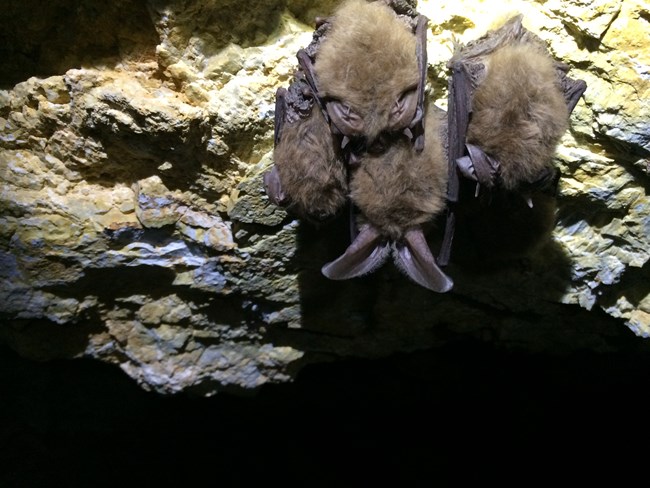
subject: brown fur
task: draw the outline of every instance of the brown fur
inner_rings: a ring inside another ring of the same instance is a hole
[[[348,0],[342,4],[333,17],[331,30],[321,45],[315,64],[320,94],[323,98],[331,98],[347,103],[353,111],[364,120],[364,134],[371,140],[389,126],[389,115],[396,102],[404,92],[415,87],[418,82],[418,67],[416,55],[416,37],[390,8],[380,2],[368,3],[364,0]]]
[[[532,44],[515,44],[501,48],[488,57],[486,63],[487,75],[476,91],[472,103],[473,112],[467,135],[468,142],[479,146],[487,153],[497,158],[501,163],[501,179],[503,187],[509,190],[515,190],[520,182],[534,182],[542,170],[550,164],[557,145],[568,126],[568,111],[558,80],[552,58]]]
[[[389,146],[385,153],[378,155],[368,154],[363,157],[358,170],[354,173],[350,186],[352,200],[359,208],[364,217],[388,237],[394,239],[400,239],[408,229],[431,220],[445,208],[448,171],[442,142],[445,116],[443,111],[433,108],[427,109],[425,147],[421,153],[416,153],[407,137],[402,137]]]
[[[341,160],[337,158],[334,148],[335,146],[329,126],[318,108],[314,107],[308,118],[285,124],[282,129],[281,138],[274,151],[274,159],[284,191],[290,199],[289,209],[302,216],[315,218],[321,220],[334,216],[345,203],[347,195],[347,177],[345,168]]]

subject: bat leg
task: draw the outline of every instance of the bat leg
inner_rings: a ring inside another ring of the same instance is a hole
[[[415,282],[424,287],[435,292],[444,293],[450,291],[453,287],[453,281],[440,268],[432,255],[422,231],[419,227],[408,231],[404,237],[403,241],[397,244],[394,255],[394,259],[397,266],[401,270]]]
[[[365,225],[355,239],[346,250],[344,254],[337,259],[323,266],[321,272],[328,278],[334,280],[343,280],[362,276],[371,272],[383,265],[390,253],[390,245],[373,226]]]

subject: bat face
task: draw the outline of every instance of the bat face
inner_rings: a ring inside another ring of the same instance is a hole
[[[372,141],[383,131],[396,131],[407,127],[415,116],[418,99],[417,89],[420,81],[418,61],[416,55],[416,37],[406,24],[388,7],[380,2],[368,3],[363,0],[349,0],[342,5],[333,17],[332,26],[320,48],[314,66],[318,81],[320,96],[327,101],[327,111],[334,125],[342,134],[352,137],[363,136]]]
[[[536,46],[529,44],[511,44],[498,49],[486,59],[486,76],[477,89],[472,100],[473,115],[467,133],[467,142],[478,146],[486,153],[500,161],[501,185],[508,190],[514,190],[522,183],[535,181],[543,171],[549,167],[558,142],[568,127],[569,114],[552,59]]]

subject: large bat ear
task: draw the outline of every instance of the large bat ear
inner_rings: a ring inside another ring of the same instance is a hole
[[[441,293],[450,291],[453,287],[453,281],[438,266],[427,244],[421,229],[417,228],[408,231],[403,240],[396,248],[394,256],[396,265],[415,282],[424,287],[433,291]]]
[[[284,206],[290,202],[282,188],[279,174],[275,166],[270,169],[270,170],[263,174],[264,189],[270,200],[277,206]]]
[[[343,280],[352,278],[362,276],[371,272],[383,265],[390,253],[390,247],[389,243],[385,241],[376,229],[370,225],[366,225],[347,249],[344,254],[337,259],[323,266],[321,272],[328,278],[334,280]]]
[[[288,199],[282,188],[279,174],[275,165],[270,170],[263,174],[263,179],[264,189],[269,198],[275,205],[282,206],[288,204]],[[286,114],[286,100],[287,90],[284,88],[279,88],[276,92],[276,97],[274,121],[274,147],[281,143],[281,136]]]
[[[416,115],[416,110],[418,106],[418,99],[419,97],[417,87],[414,87],[402,93],[402,94],[393,106],[389,115],[389,128],[392,130],[396,130],[403,129],[411,125],[413,120]]]
[[[363,133],[364,123],[363,119],[357,114],[345,103],[335,100],[331,100],[326,105],[326,109],[331,121],[341,134],[350,137],[356,136]]]

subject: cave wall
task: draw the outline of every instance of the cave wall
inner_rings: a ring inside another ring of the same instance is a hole
[[[289,382],[305,363],[345,356],[372,357],[436,346],[469,337],[508,348],[559,353],[580,350],[609,351],[627,347],[644,347],[650,332],[650,157],[650,9],[640,1],[503,1],[418,2],[418,10],[430,18],[428,37],[430,99],[446,108],[447,64],[455,42],[475,39],[512,13],[524,13],[524,25],[547,42],[554,56],[571,66],[571,77],[585,79],[589,88],[575,109],[555,161],[561,173],[556,227],[551,238],[532,255],[480,269],[453,259],[448,271],[456,283],[453,293],[438,295],[414,285],[390,265],[365,278],[333,283],[320,275],[321,265],[339,255],[348,244],[345,218],[316,228],[271,205],[263,192],[261,174],[272,165],[274,90],[288,84],[296,65],[295,52],[310,43],[314,16],[329,14],[336,2],[275,1],[193,0],[121,0],[107,5],[91,0],[57,0],[46,5],[11,0],[0,13],[0,280],[0,341],[34,359],[87,356],[118,365],[144,388],[166,393],[189,390],[208,395],[227,387],[255,388],[268,382]]]

